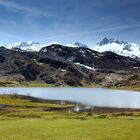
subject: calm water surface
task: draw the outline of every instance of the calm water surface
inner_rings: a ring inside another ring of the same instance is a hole
[[[0,94],[14,94],[16,93],[22,95],[30,95],[32,96],[50,100],[63,100],[77,102],[86,105],[102,107],[110,107],[129,108],[136,108],[140,109],[140,92],[131,91],[115,90],[99,88],[0,88]]]

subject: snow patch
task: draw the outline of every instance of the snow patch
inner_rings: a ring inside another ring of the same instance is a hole
[[[86,65],[78,63],[73,63],[75,64],[86,68],[87,69],[95,71],[95,69]]]

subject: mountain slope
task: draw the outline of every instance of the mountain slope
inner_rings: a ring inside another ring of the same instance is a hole
[[[63,61],[75,63],[79,63],[92,68],[99,69],[103,69],[120,70],[133,70],[135,67],[139,67],[140,62],[131,58],[124,57],[120,55],[118,55],[112,52],[106,52],[100,53],[96,51],[92,50],[88,48],[80,47],[69,47],[61,45],[56,44],[52,44],[52,45],[43,48],[38,52],[42,55],[40,56],[48,56],[54,59],[57,59]]]

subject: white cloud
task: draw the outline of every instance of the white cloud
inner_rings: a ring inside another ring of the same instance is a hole
[[[18,3],[13,2],[8,0],[0,0],[0,5],[8,9],[10,8],[11,9],[20,11],[24,12],[29,15],[32,16],[49,16],[48,12],[40,10],[41,9],[33,8],[28,6],[22,5]]]

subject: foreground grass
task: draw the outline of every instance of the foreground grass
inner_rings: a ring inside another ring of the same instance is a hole
[[[79,119],[65,119],[67,118],[59,119],[61,118],[49,120],[45,119],[19,119],[17,118],[8,120],[4,119],[0,120],[0,139],[3,140],[19,140],[17,139],[26,140],[139,140],[140,136],[140,120],[138,119],[131,120],[127,120],[127,118],[119,119],[110,119],[112,120],[106,119],[99,119],[89,118],[88,120],[82,121]]]
[[[0,95],[0,105],[7,105],[4,107],[0,107],[0,140],[139,140],[140,136],[140,113],[123,113],[107,114],[81,113],[77,113],[65,111],[57,111],[58,108],[68,108],[75,105],[67,103],[69,104],[62,105],[58,103],[53,103],[46,101],[39,100],[28,97],[24,97],[15,95]],[[46,109],[52,109],[54,108],[57,110],[51,111]]]

